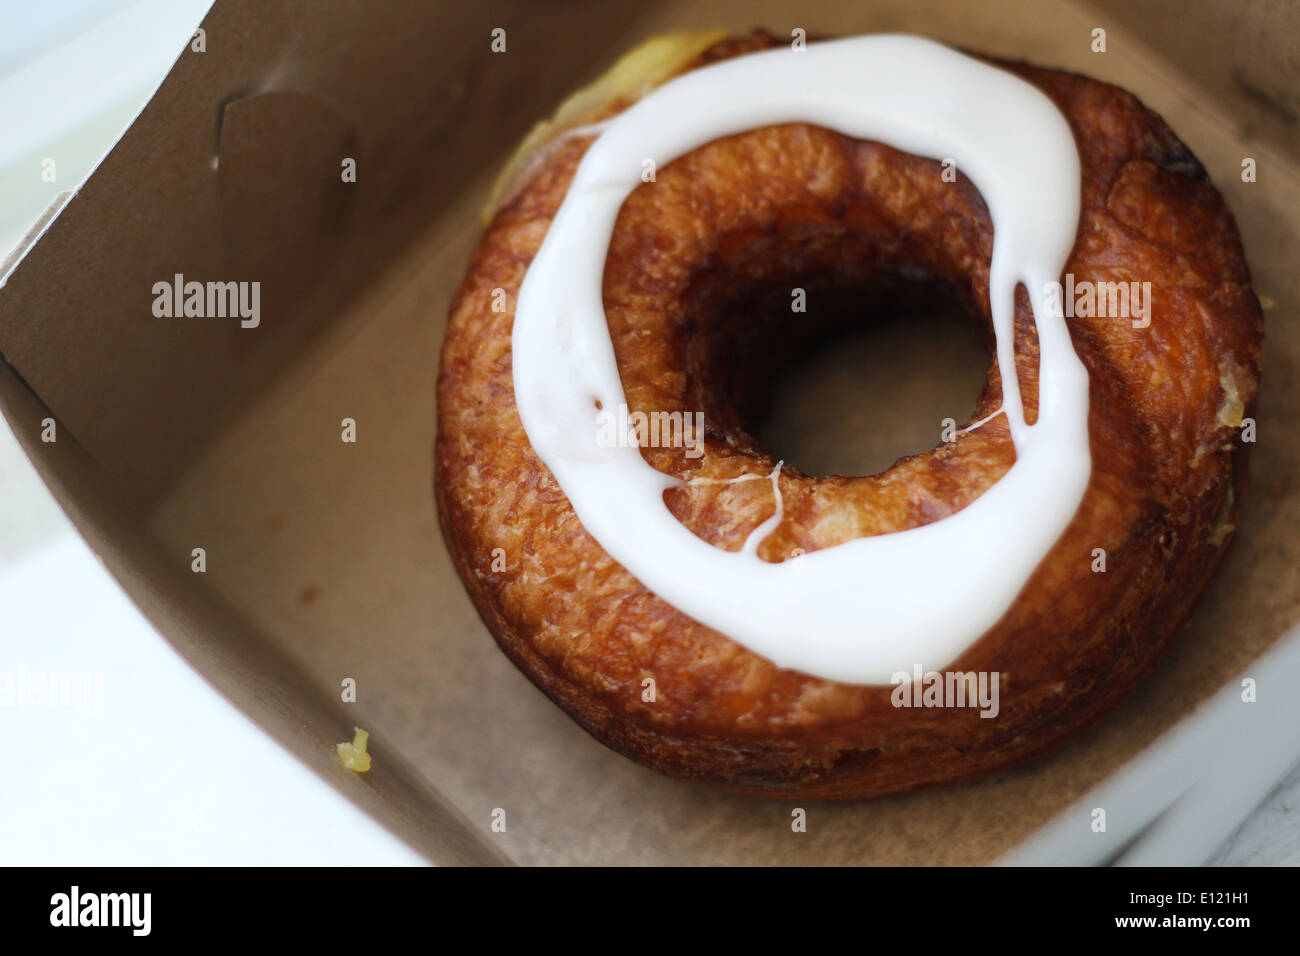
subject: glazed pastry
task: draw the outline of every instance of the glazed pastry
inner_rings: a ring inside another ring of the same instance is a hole
[[[751,794],[807,798],[857,798],[977,777],[1051,747],[1121,700],[1181,629],[1230,540],[1244,473],[1243,421],[1256,394],[1263,324],[1233,219],[1197,160],[1156,115],[1123,90],[1078,75],[968,55],[917,37],[873,36],[812,43],[802,50],[760,34],[664,38],[633,54],[531,136],[502,177],[488,227],[452,306],[439,373],[435,485],[442,527],[456,566],[489,630],[519,669],[600,741],[661,772]],[[968,419],[931,449],[869,476],[811,477],[769,455],[752,436],[779,367],[855,322],[935,302],[958,302],[989,336],[992,367]],[[807,311],[792,312],[792,289],[806,297]]]

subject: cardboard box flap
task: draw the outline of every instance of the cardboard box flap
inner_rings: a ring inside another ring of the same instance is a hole
[[[150,505],[272,378],[473,176],[505,150],[591,66],[579,60],[558,59],[539,77],[481,67],[494,23],[510,22],[512,42],[537,50],[577,24],[611,30],[632,15],[625,9],[551,14],[521,0],[485,7],[387,1],[333,4],[327,12],[310,0],[271,0],[257,4],[217,3],[145,111],[0,290],[0,351],[138,508]],[[256,323],[228,317],[157,317],[158,291],[179,276],[183,311],[190,282],[204,283],[204,311],[219,311],[230,283],[249,283],[243,309],[251,313],[256,282]],[[207,283],[223,284],[214,297]]]

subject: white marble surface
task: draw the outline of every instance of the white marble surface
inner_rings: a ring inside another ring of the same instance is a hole
[[[1300,866],[1300,764],[1297,764],[1283,782],[1258,806],[1208,862],[1217,866]],[[1297,746],[1300,747],[1300,729],[1297,730]]]

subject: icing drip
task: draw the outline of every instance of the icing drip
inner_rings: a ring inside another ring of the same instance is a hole
[[[755,480],[768,480],[771,484],[775,501],[775,510],[773,515],[758,525],[747,537],[740,552],[755,555],[763,540],[779,526],[784,515],[784,506],[779,484],[779,478],[784,462],[779,460],[773,471],[766,475],[748,473],[730,478],[695,477],[679,483],[690,486],[732,484]]]
[[[660,598],[781,666],[848,683],[888,684],[894,672],[946,666],[1000,618],[1073,517],[1089,481],[1088,380],[1059,311],[1034,302],[1040,366],[1038,420],[1026,425],[1013,352],[1014,291],[1019,282],[1036,294],[1059,279],[1074,241],[1079,213],[1080,166],[1070,128],[1046,95],[1013,75],[922,38],[880,34],[762,52],[710,65],[667,82],[608,122],[585,156],[519,291],[512,341],[516,404],[530,442],[554,475],[586,529],[604,549]],[[966,508],[938,522],[891,534],[857,539],[776,565],[757,558],[758,543],[782,520],[778,467],[771,475],[777,508],[736,553],[713,547],[679,523],[664,504],[663,492],[681,482],[647,465],[637,446],[606,447],[598,441],[593,405],[615,409],[626,402],[600,297],[604,263],[620,204],[639,184],[643,159],[664,164],[715,139],[763,126],[794,122],[812,123],[930,158],[951,158],[982,192],[994,226],[989,295],[1006,414],[1017,460],[1002,478]]]

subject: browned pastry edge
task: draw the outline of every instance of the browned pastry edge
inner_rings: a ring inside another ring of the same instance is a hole
[[[1129,691],[1181,629],[1228,544],[1243,485],[1245,449],[1238,432],[1257,390],[1263,324],[1233,219],[1197,160],[1158,117],[1123,90],[1075,74],[992,60],[1039,87],[1057,104],[1075,132],[1083,171],[1080,233],[1066,270],[1079,280],[1151,282],[1151,327],[1135,330],[1127,319],[1071,318],[1074,346],[1090,372],[1093,475],[1077,515],[1002,620],[948,669],[1001,672],[1000,715],[982,720],[974,708],[894,708],[889,687],[848,686],[777,667],[653,596],[587,534],[522,429],[514,404],[510,344],[515,294],[590,139],[561,140],[486,230],[452,307],[439,371],[435,482],[440,519],[454,563],[486,625],[514,664],[597,739],[657,771],[765,796],[848,799],[972,779],[1046,749],[1097,718]],[[680,449],[645,449],[653,466],[682,478],[767,474],[775,463],[751,436],[777,366],[873,309],[905,309],[940,293],[986,326],[991,225],[980,195],[968,181],[944,182],[938,164],[819,128],[788,124],[718,140],[670,164],[628,198],[616,224],[603,282],[607,319],[630,409],[704,412],[708,428],[705,457],[689,460]],[[766,561],[928,523],[958,511],[1004,474],[1015,456],[1003,418],[871,476],[814,478],[787,467],[779,479],[786,518],[759,550]],[[734,551],[774,507],[766,481],[673,490],[666,500],[682,522],[704,540]],[[1015,314],[1017,365],[1031,422],[1036,411],[1038,345],[1023,289]],[[760,32],[715,44],[691,68],[779,42]],[[999,407],[1000,383],[995,363],[968,423]],[[807,287],[810,309],[797,329],[790,318],[789,288]],[[1106,573],[1091,570],[1096,547],[1107,551]],[[655,701],[641,699],[646,677],[655,681]],[[505,291],[506,311],[492,311],[496,289]],[[626,108],[620,101],[590,119]]]

